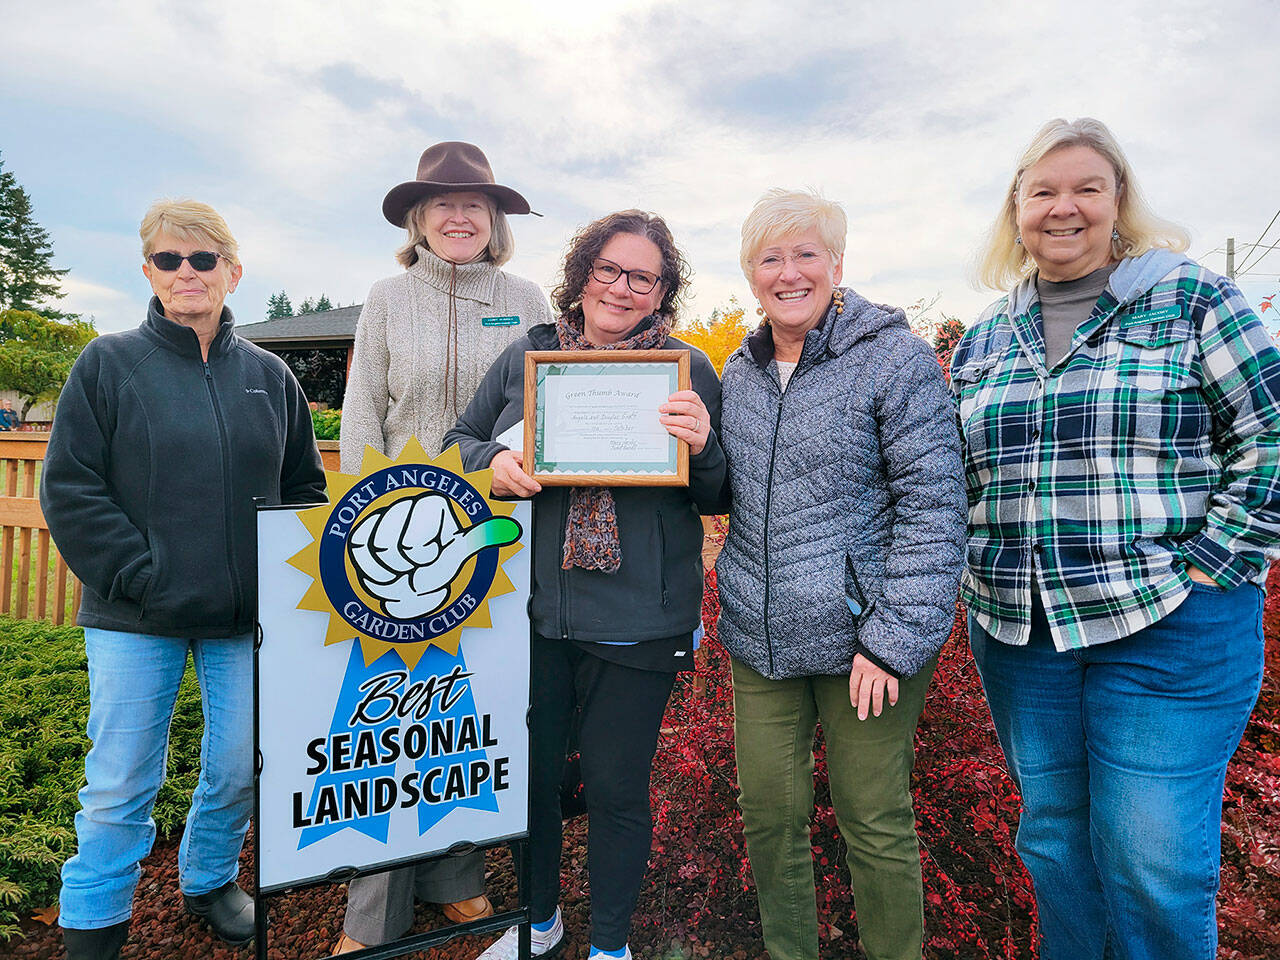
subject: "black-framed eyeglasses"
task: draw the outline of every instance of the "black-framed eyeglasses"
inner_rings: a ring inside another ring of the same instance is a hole
[[[178,270],[185,259],[196,272],[208,272],[214,269],[222,255],[214,252],[200,251],[184,256],[174,252],[157,252],[146,258],[158,269],[165,272],[172,272]]]
[[[603,258],[598,258],[592,263],[591,274],[601,284],[611,285],[621,276],[625,276],[628,287],[635,293],[643,295],[651,292],[660,280],[660,276],[648,271],[639,269],[625,270],[615,263]]]

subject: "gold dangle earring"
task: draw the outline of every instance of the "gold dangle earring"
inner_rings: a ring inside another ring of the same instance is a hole
[[[756,311],[757,315],[763,318],[761,323],[764,325],[770,325],[770,320],[762,306],[757,306]]]
[[[844,308],[844,292],[842,288],[836,287],[833,292],[833,303],[835,308],[835,312],[837,316],[843,312]]]

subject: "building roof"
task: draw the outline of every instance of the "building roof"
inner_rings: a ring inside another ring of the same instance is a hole
[[[248,324],[237,324],[236,333],[259,345],[280,349],[303,349],[307,348],[348,346],[353,343],[356,326],[362,305],[353,305],[326,311],[274,319]]]

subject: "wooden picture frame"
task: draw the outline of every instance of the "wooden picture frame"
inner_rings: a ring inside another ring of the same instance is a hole
[[[657,407],[674,391],[690,389],[690,353],[686,350],[640,350],[529,351],[525,355],[523,464],[525,472],[545,486],[688,486],[689,444],[668,434],[659,421]]]

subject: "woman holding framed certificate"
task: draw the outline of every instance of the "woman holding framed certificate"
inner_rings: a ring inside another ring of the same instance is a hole
[[[533,497],[534,547],[532,600],[530,843],[532,862],[533,955],[558,952],[565,938],[558,903],[562,821],[559,794],[571,719],[581,709],[579,745],[589,818],[588,866],[592,898],[591,957],[631,957],[627,944],[631,917],[650,849],[649,775],[659,726],[677,671],[691,667],[694,631],[700,626],[702,586],[700,513],[714,509],[725,477],[725,463],[718,439],[720,388],[707,356],[669,335],[688,270],[662,218],[631,209],[605,217],[585,227],[570,243],[561,283],[553,293],[558,322],[534,326],[496,361],[444,444],[459,443],[465,470],[494,469],[493,491],[503,496]],[[524,470],[534,451],[520,449],[526,406],[526,354],[535,351],[601,351],[688,358],[690,388],[665,394],[642,412],[655,375],[638,363],[603,364],[556,394],[563,403],[556,409],[535,405],[548,444],[572,435],[581,473],[599,472],[611,485],[545,486]],[[688,484],[644,485],[626,460],[657,429],[688,449]],[[483,960],[515,960],[518,941],[514,927],[482,954]]]

